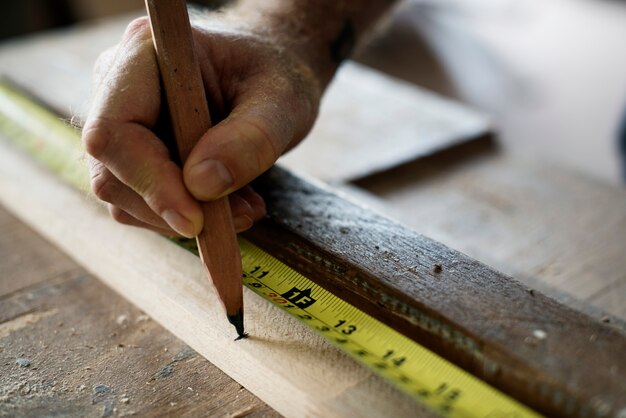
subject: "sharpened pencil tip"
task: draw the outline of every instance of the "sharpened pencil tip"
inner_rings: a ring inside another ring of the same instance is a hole
[[[244,319],[243,310],[240,309],[236,314],[232,315],[227,315],[228,320],[235,328],[238,334],[238,336],[235,341],[243,339],[249,335],[244,332]]]
[[[245,334],[239,335],[236,339],[235,337],[235,341],[237,341],[248,338],[249,334],[247,333],[243,333]]]

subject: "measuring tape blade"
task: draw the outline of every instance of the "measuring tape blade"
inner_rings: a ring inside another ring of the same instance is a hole
[[[443,416],[456,417],[522,418],[539,416],[538,414],[455,365],[334,295],[245,239],[239,238],[244,276],[243,284],[255,293],[293,316],[320,334],[329,342],[433,411]],[[74,187],[83,190],[88,190],[89,178],[80,143],[80,134],[63,120],[6,83],[0,82],[0,134],[16,144]],[[194,240],[173,239],[175,243],[198,255]]]

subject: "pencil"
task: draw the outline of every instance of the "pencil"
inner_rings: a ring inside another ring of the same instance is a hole
[[[212,126],[200,70],[193,46],[193,39],[185,0],[145,0],[156,53],[177,147],[182,161],[186,160],[198,139]],[[203,229],[196,238],[200,256],[226,312],[228,320],[236,329],[239,339],[245,337],[243,319],[242,271],[240,254],[230,210],[228,197],[209,202],[202,202],[204,221]]]

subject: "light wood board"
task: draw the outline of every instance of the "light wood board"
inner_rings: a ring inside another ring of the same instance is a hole
[[[222,309],[206,278],[198,259],[156,234],[116,224],[107,213],[88,199],[59,182],[24,156],[0,141],[0,201],[27,223],[164,326],[214,364],[282,414],[289,416],[415,416],[421,413],[415,402],[338,351],[295,320],[250,292],[245,292],[247,328],[253,337],[243,341],[233,342],[232,327],[225,321]]]

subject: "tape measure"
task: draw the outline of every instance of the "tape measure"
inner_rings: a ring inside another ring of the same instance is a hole
[[[246,240],[239,238],[244,272],[243,284],[257,294],[295,317],[319,333],[328,341],[436,413],[450,417],[501,417],[514,418],[537,417],[538,414],[458,367],[329,292]],[[84,190],[88,189],[88,172],[82,156],[79,133],[51,112],[6,83],[0,82],[0,134],[25,150],[56,174],[75,187]],[[197,255],[194,240],[176,239],[177,243]]]

